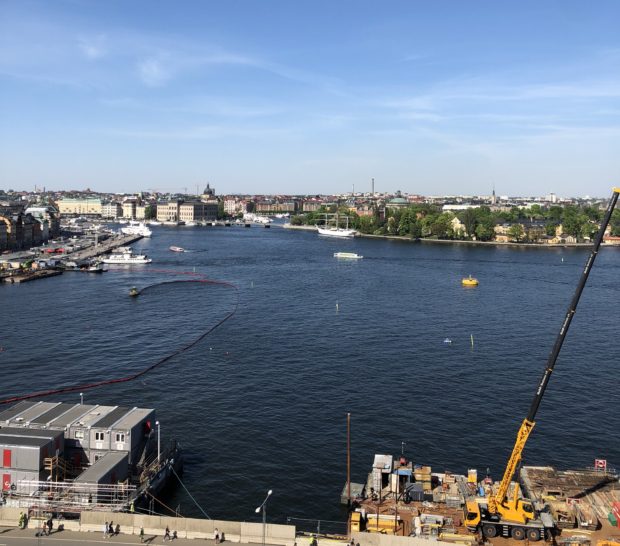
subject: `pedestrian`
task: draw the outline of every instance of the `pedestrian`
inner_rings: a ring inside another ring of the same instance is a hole
[[[220,537],[219,532],[217,528],[215,528],[214,531],[214,540],[216,544],[219,544],[220,540]]]
[[[118,535],[120,534],[120,524],[117,523],[116,527],[115,528],[115,533],[113,534]]]
[[[103,536],[104,538],[108,538],[109,527],[108,526],[108,522],[106,521],[103,527]]]
[[[170,540],[170,531],[168,526],[166,526],[164,537],[164,541]]]
[[[53,520],[51,516],[47,521],[47,525],[48,533],[47,531],[48,536],[51,535],[53,527]]]
[[[108,533],[110,537],[114,536],[114,526],[112,521],[110,521],[108,531]]]
[[[25,516],[23,512],[20,512],[18,521],[18,525],[20,529],[24,529],[25,525],[24,526],[25,520]]]
[[[177,532],[175,529],[172,534],[172,540],[176,540],[177,538]]]
[[[144,541],[144,530],[143,526],[141,526],[140,531],[140,542],[143,543]]]

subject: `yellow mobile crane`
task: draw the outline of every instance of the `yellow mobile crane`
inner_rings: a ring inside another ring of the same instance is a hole
[[[599,249],[620,193],[620,188],[613,188],[613,193],[592,249],[552,350],[548,359],[544,373],[538,386],[527,417],[523,421],[519,429],[515,443],[501,482],[496,492],[489,495],[484,504],[474,500],[466,502],[465,523],[470,531],[475,532],[481,530],[484,537],[491,538],[498,536],[511,537],[518,540],[526,538],[531,541],[544,539],[545,524],[536,516],[532,503],[528,500],[519,498],[518,492],[519,488],[517,483],[511,499],[507,498],[511,481],[521,460],[523,450],[535,424],[535,417],[576,309],[582,292]]]

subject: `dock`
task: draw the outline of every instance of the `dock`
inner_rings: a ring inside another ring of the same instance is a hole
[[[41,270],[27,271],[1,277],[2,282],[10,284],[19,284],[50,277],[61,275],[63,271],[43,269]]]

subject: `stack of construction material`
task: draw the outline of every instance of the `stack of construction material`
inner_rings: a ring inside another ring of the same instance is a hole
[[[416,465],[414,468],[414,477],[416,482],[422,483],[423,489],[426,492],[430,493],[432,489],[431,474],[431,467],[429,466]]]
[[[611,511],[609,514],[608,518],[611,524],[619,528],[620,528],[620,502],[613,502]]]

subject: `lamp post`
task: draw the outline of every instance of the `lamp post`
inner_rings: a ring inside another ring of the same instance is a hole
[[[80,404],[83,405],[83,394],[84,393],[80,392]]]
[[[157,427],[157,456],[158,466],[160,463],[160,423],[161,422],[157,421],[155,423]]]
[[[272,493],[272,490],[269,490],[263,502],[260,506],[256,508],[255,512],[258,514],[262,511],[263,533],[262,541],[262,545],[265,546],[266,532],[266,504],[268,500]]]

